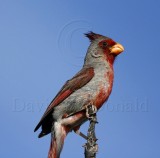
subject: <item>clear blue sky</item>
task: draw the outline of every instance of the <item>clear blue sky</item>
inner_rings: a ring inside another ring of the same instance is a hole
[[[115,70],[115,77],[113,91],[108,101],[98,113],[98,119],[99,123],[96,130],[99,147],[98,158],[160,158],[160,127],[159,123],[160,119],[159,89],[160,73],[160,47],[160,1],[156,0],[129,1],[125,0],[119,0],[109,1],[101,0],[93,2],[88,0],[84,1],[78,1],[70,0],[66,1],[50,0],[46,1],[38,0],[28,0],[24,1],[16,0],[0,0],[0,108],[0,158],[7,158],[11,157],[18,158],[42,158],[47,157],[50,141],[49,135],[41,139],[37,138],[38,133],[33,132],[34,128],[44,112],[49,103],[56,94],[66,80],[70,79],[82,66],[84,57],[89,43],[88,39],[82,34],[90,30],[111,37],[125,46],[125,52],[118,57],[114,66]],[[86,141],[72,133],[68,135],[62,154],[62,158],[71,157],[83,158],[83,150],[82,146]],[[82,131],[86,132],[88,124],[82,127]]]

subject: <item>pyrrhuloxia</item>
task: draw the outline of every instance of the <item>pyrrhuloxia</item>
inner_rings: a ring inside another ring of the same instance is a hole
[[[51,143],[48,155],[48,158],[59,158],[64,142],[65,137],[69,132],[73,130],[77,132],[80,127],[84,122],[88,120],[86,115],[86,111],[85,107],[90,104],[94,105],[97,109],[101,108],[101,107],[108,98],[112,90],[113,80],[114,76],[113,65],[115,59],[117,55],[124,51],[124,49],[122,45],[116,42],[110,38],[91,32],[84,34],[90,39],[91,43],[88,49],[82,69],[71,79],[67,81],[60,91],[55,97],[50,104],[47,109],[37,126],[36,125],[35,131],[40,127],[42,127],[42,131],[39,135],[39,138],[51,133]]]

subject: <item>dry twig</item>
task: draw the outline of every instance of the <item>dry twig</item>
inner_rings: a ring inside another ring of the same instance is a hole
[[[85,149],[85,158],[96,158],[96,154],[98,150],[98,144],[96,143],[97,139],[95,133],[95,124],[98,123],[97,120],[96,114],[97,110],[95,106],[93,105],[88,105],[87,108],[86,113],[89,119],[90,123],[88,130],[87,139],[87,143],[84,145]]]

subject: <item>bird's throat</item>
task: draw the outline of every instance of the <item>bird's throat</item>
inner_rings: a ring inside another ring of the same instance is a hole
[[[115,60],[116,56],[112,54],[107,54],[106,57],[107,62],[109,63],[111,67],[112,67]]]

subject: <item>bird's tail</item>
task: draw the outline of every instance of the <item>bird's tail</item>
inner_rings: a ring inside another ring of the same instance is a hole
[[[60,156],[61,151],[63,147],[64,141],[65,138],[69,131],[68,132],[67,128],[60,124],[61,123],[55,122],[54,124],[52,133],[51,138],[51,142],[49,151],[48,156],[48,158],[59,158]]]

